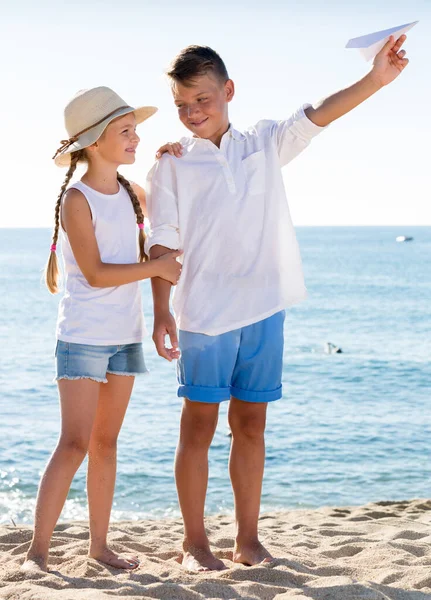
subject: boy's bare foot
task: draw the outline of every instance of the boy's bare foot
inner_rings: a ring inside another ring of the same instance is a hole
[[[135,569],[139,566],[140,562],[136,556],[128,555],[120,555],[111,550],[107,547],[97,551],[93,550],[90,550],[89,557],[112,567],[119,569],[131,570]]]
[[[233,562],[240,563],[249,566],[260,564],[267,564],[273,562],[275,559],[258,540],[241,544],[236,542],[233,554]]]
[[[187,571],[198,572],[202,572],[227,569],[226,565],[220,560],[213,555],[209,548],[199,548],[188,545],[184,550],[183,554],[182,565]]]
[[[25,573],[38,572],[48,572],[47,563],[47,558],[39,556],[31,556],[27,555],[26,559],[22,566],[20,567],[20,571]]]

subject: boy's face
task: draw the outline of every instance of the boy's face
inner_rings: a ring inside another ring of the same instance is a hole
[[[190,81],[187,86],[180,83],[175,82],[172,88],[175,103],[178,109],[179,118],[186,128],[190,130],[195,137],[209,139],[218,145],[222,135],[226,132],[229,126],[228,109],[228,103],[232,100],[234,93],[234,85],[232,80],[222,82],[211,74],[205,74],[197,77]]]

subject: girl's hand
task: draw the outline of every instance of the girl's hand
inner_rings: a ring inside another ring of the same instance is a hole
[[[382,49],[376,56],[373,63],[373,67],[370,74],[373,78],[380,86],[384,86],[392,82],[404,69],[408,65],[409,61],[405,56],[406,54],[405,50],[399,50],[406,39],[406,35],[402,35],[396,41],[392,35],[389,40]]]
[[[156,159],[159,159],[164,153],[168,153],[172,156],[179,158],[182,156],[182,151],[183,147],[180,142],[176,142],[174,143],[169,143],[165,144],[159,148],[155,155]]]
[[[182,266],[176,259],[182,254],[181,250],[170,252],[165,254],[156,259],[155,259],[158,270],[157,276],[162,278],[168,281],[173,285],[177,285],[181,272]]]

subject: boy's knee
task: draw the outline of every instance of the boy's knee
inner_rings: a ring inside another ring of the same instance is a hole
[[[218,415],[218,410],[212,410],[202,406],[189,406],[185,407],[181,421],[181,443],[184,445],[205,446],[211,443],[217,425]]]
[[[241,437],[253,440],[261,440],[264,436],[266,422],[265,415],[261,415],[249,414],[250,415],[243,414],[239,415],[231,414],[229,417],[229,424],[233,437]]]

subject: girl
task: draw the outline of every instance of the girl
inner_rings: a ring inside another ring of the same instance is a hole
[[[143,324],[139,280],[158,276],[173,284],[177,283],[182,268],[176,259],[180,253],[172,252],[160,259],[144,263],[144,235],[145,194],[141,187],[130,183],[116,171],[120,164],[133,164],[139,140],[135,127],[157,111],[152,107],[132,108],[108,87],[80,91],[65,108],[65,124],[70,137],[64,141],[54,157],[56,165],[69,167],[55,207],[55,224],[50,255],[46,270],[47,287],[53,293],[58,292],[57,240],[60,229],[65,272],[65,291],[59,307],[56,356],[57,377],[61,409],[61,432],[58,443],[41,480],[37,501],[34,534],[23,569],[40,569],[46,571],[50,540],[68,493],[74,475],[88,452],[88,473],[87,484],[90,526],[89,556],[114,567],[126,569],[136,568],[140,562],[135,556],[119,556],[107,546],[107,535],[116,477],[116,443],[133,387],[135,375],[146,372],[142,348]],[[78,162],[86,162],[87,168],[82,179],[67,188]],[[137,259],[136,222],[139,229],[139,263]]]

